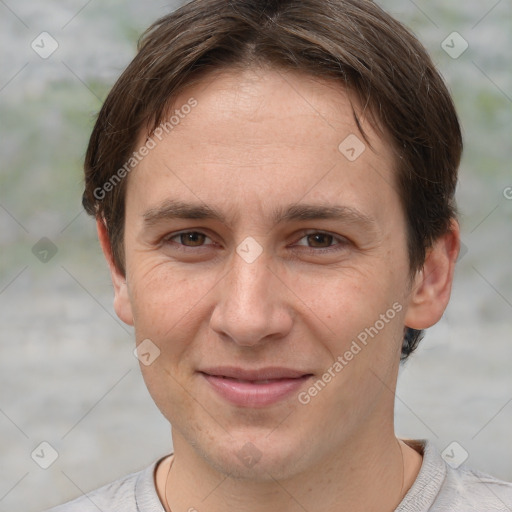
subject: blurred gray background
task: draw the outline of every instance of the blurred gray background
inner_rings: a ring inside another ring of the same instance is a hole
[[[95,116],[110,87],[134,55],[137,37],[151,22],[175,8],[178,3],[158,1],[0,0],[0,337],[0,511],[22,510],[34,512],[74,497],[144,466],[171,450],[170,429],[147,393],[133,352],[133,332],[115,317],[110,279],[96,239],[94,223],[81,209],[82,161]],[[511,131],[512,119],[512,1],[481,0],[477,2],[430,0],[396,0],[379,2],[414,31],[428,49],[453,92],[463,126],[466,144],[458,194],[464,247],[457,270],[451,303],[440,323],[429,331],[418,352],[400,372],[396,403],[397,434],[406,438],[431,438],[441,451],[456,440],[454,454],[471,466],[512,481],[512,269],[512,148]],[[52,460],[53,448],[59,456],[48,469],[41,468]]]

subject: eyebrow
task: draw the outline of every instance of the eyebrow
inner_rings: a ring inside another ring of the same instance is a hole
[[[376,223],[373,218],[351,207],[338,205],[324,205],[300,203],[274,209],[271,217],[274,225],[285,222],[313,220],[335,220],[358,224],[368,229],[376,228]],[[177,200],[167,199],[156,207],[143,212],[144,223],[148,228],[163,221],[175,219],[207,219],[216,220],[226,224],[228,218],[221,212],[203,203],[190,203]]]

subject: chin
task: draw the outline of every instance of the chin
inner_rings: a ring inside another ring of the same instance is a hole
[[[283,433],[283,437],[276,435],[268,436],[268,430],[257,435],[253,433],[249,436],[245,433],[234,434],[230,436],[224,433],[221,440],[219,437],[213,438],[217,441],[214,445],[210,439],[203,445],[198,439],[195,444],[195,448],[204,460],[217,471],[236,479],[264,482],[270,482],[274,480],[284,480],[293,476],[301,471],[301,461],[304,462],[304,448],[310,445],[304,441],[291,438]]]

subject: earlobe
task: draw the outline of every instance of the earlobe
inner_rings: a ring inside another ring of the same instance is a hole
[[[432,326],[440,320],[449,302],[455,266],[460,247],[460,237],[459,226],[456,220],[452,221],[449,231],[437,239],[427,253],[423,267],[416,275],[410,292],[408,309],[405,319],[405,325],[418,330],[425,329]]]
[[[98,238],[104,255],[107,261],[109,268],[114,289],[114,308],[119,318],[125,323],[129,325],[133,325],[133,317],[130,299],[125,275],[118,269],[114,261],[111,244],[108,235],[106,227],[103,219],[96,218]]]

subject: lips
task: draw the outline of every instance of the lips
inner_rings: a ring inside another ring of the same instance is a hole
[[[245,369],[234,367],[217,367],[205,369],[199,372],[216,394],[234,405],[242,407],[266,407],[288,398],[301,387],[313,374],[303,371],[280,367],[271,367],[256,369]]]

